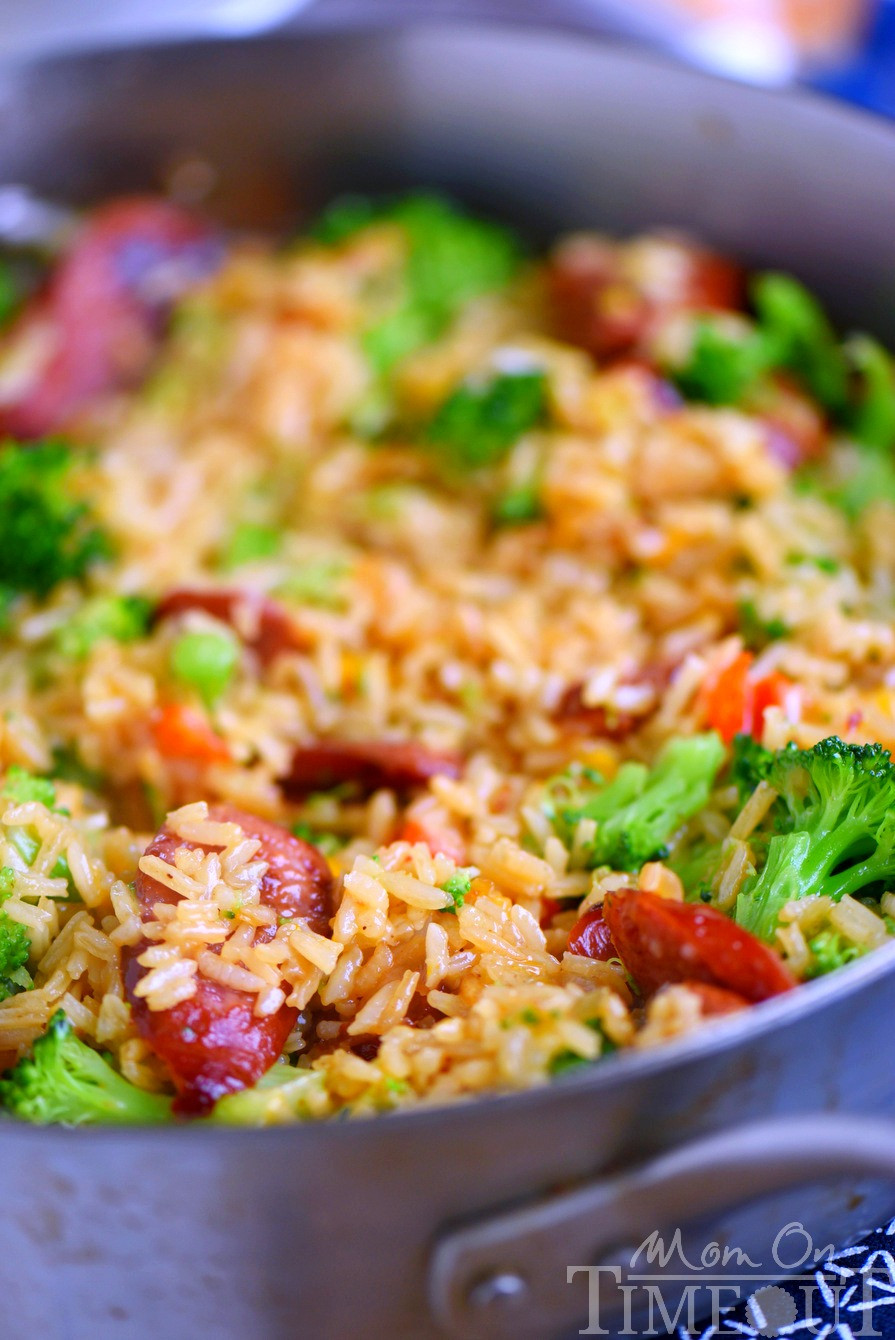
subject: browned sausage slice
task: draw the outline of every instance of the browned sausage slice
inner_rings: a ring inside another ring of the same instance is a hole
[[[598,235],[579,234],[560,243],[547,266],[547,290],[554,326],[559,337],[590,352],[600,362],[639,353],[649,354],[649,338],[664,318],[678,311],[734,310],[741,306],[743,294],[742,274],[737,267],[723,257],[683,239],[668,237],[643,238],[631,244],[613,242]],[[644,271],[644,260],[654,259],[645,269],[654,273],[651,283],[630,264],[633,255],[640,256],[639,270]],[[656,283],[655,275],[662,275],[662,284]]]
[[[275,1014],[261,1018],[254,1015],[255,997],[198,975],[196,995],[165,1010],[151,1010],[144,999],[134,994],[134,988],[148,970],[136,961],[149,944],[145,941],[125,953],[125,985],[137,1028],[155,1052],[166,1062],[178,1091],[174,1109],[185,1115],[200,1115],[210,1109],[218,1098],[253,1084],[275,1063],[295,1022],[298,1011],[283,1005]],[[332,908],[332,875],[321,853],[277,825],[224,804],[209,806],[209,819],[239,824],[246,836],[261,840],[258,858],[269,865],[261,884],[261,902],[283,916],[306,919],[312,929],[327,936]],[[178,895],[140,871],[134,884],[143,921],[153,920],[155,904],[178,902]],[[164,826],[147,849],[147,853],[171,862],[178,847],[187,845]],[[263,928],[256,934],[256,943],[270,939],[274,931]]]
[[[290,772],[280,783],[287,794],[298,797],[315,791],[326,790],[343,783],[352,783],[368,793],[383,787],[404,791],[425,785],[433,776],[444,775],[453,778],[460,776],[461,760],[455,753],[434,751],[418,743],[406,741],[331,741],[315,742],[300,746],[294,751]]]
[[[697,981],[735,993],[753,1004],[792,989],[796,981],[778,953],[714,908],[700,903],[692,904],[669,900],[652,893],[628,888],[609,892],[603,904],[606,923],[623,963],[645,996],[653,994],[666,984]]]
[[[44,290],[28,305],[11,330],[2,348],[11,357],[27,355],[28,370],[0,405],[0,431],[30,440],[63,427],[95,398],[140,379],[162,333],[164,319],[175,299],[191,285],[215,269],[224,255],[220,238],[203,219],[164,199],[137,197],[109,202],[89,216],[68,252],[62,257]]]

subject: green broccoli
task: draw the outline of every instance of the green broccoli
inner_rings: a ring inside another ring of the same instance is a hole
[[[370,224],[391,223],[403,229],[408,239],[408,255],[402,296],[392,310],[366,329],[361,339],[367,357],[377,376],[385,376],[398,361],[419,347],[438,338],[461,308],[474,296],[503,287],[512,277],[520,261],[519,245],[510,233],[499,225],[471,217],[446,198],[422,192],[383,203],[355,196],[335,201],[318,222],[311,235],[326,245],[339,245]]]
[[[755,748],[739,763],[740,775],[766,779],[779,796],[756,836],[759,847],[766,840],[768,853],[762,869],[747,882],[738,897],[734,916],[741,925],[768,942],[774,939],[781,911],[788,902],[819,893],[836,901],[846,894],[868,893],[895,878],[895,767],[883,746],[846,744],[833,735],[806,751],[791,744],[773,753]]]
[[[54,808],[56,803],[56,791],[52,780],[35,776],[19,765],[13,764],[8,768],[0,790],[0,798],[17,805],[29,803],[36,801],[50,809]]]
[[[9,257],[0,257],[0,330],[8,327],[21,306],[24,286],[15,266]]]
[[[261,523],[243,522],[235,526],[219,556],[219,566],[226,571],[254,562],[274,557],[280,552],[283,540],[283,532],[278,527]]]
[[[281,1124],[325,1114],[327,1104],[325,1080],[321,1073],[284,1064],[276,1064],[255,1085],[219,1099],[206,1122],[219,1125],[262,1126]]]
[[[829,928],[816,935],[808,941],[808,947],[811,952],[812,957],[805,975],[809,979],[825,975],[839,969],[862,955],[866,951],[859,946],[849,942],[836,930]]]
[[[810,292],[791,276],[777,273],[764,273],[753,280],[751,297],[766,346],[769,365],[783,368],[795,374],[816,400],[838,420],[846,412],[849,400],[848,365],[834,331],[822,307]]]
[[[60,581],[80,579],[92,564],[110,554],[106,534],[93,523],[87,504],[73,499],[71,487],[75,455],[63,442],[53,440],[25,446],[10,442],[0,448],[0,593],[6,605],[22,593],[44,598]]]
[[[55,785],[51,779],[38,777],[17,765],[10,765],[0,789],[0,800],[18,805],[36,802],[58,812]],[[31,866],[41,845],[29,828],[18,825],[6,827],[5,837],[15,849],[26,866]],[[50,876],[68,879],[72,896],[80,900],[73,883],[65,853],[60,853],[52,869]]]
[[[546,408],[546,377],[540,369],[497,375],[479,383],[470,380],[456,389],[440,407],[429,427],[427,437],[442,462],[451,469],[464,471],[493,465],[499,462],[522,435],[534,427],[543,416]]]
[[[14,919],[6,912],[0,912],[0,1002],[33,986],[30,976],[25,967],[30,953],[31,943],[26,927]],[[10,898],[14,890],[15,872],[7,866],[0,869],[0,907]]]
[[[74,783],[84,789],[99,793],[104,785],[104,777],[102,773],[88,766],[82,758],[76,745],[59,743],[53,747],[53,763],[52,778]]]
[[[669,371],[684,397],[713,405],[744,404],[771,373],[785,372],[795,377],[837,423],[851,426],[858,440],[879,439],[894,429],[891,373],[887,378],[882,351],[869,340],[842,347],[821,305],[807,289],[791,276],[775,273],[757,274],[750,289],[756,324],[731,334],[717,317],[703,316],[698,321],[686,363]],[[850,361],[864,375],[863,399],[856,404],[851,384]]]
[[[759,330],[747,331],[735,336],[726,333],[715,320],[705,317],[698,321],[687,361],[684,365],[672,370],[672,378],[685,399],[703,402],[713,406],[739,404],[767,371],[769,363],[768,350]]]
[[[895,505],[895,366],[891,357],[878,343],[866,336],[855,336],[844,347],[852,371],[850,404],[839,419],[854,446],[840,450],[830,463],[805,466],[796,475],[797,486],[803,491],[816,494],[854,520],[872,503],[880,501]]]
[[[171,1119],[171,1098],[139,1089],[117,1073],[103,1056],[77,1037],[67,1016],[60,1010],[51,1019],[47,1030],[34,1044],[31,1054],[21,1060],[0,1082],[0,1104],[16,1117],[36,1124],[63,1123],[69,1125],[99,1124],[142,1125],[165,1123]]]
[[[464,904],[466,896],[470,891],[472,880],[479,872],[476,867],[459,868],[440,888],[452,898],[452,905],[443,910],[449,912],[455,912]]]
[[[85,658],[95,643],[104,640],[127,642],[138,640],[146,635],[153,606],[148,598],[135,595],[126,596],[100,595],[86,600],[71,618],[55,631],[54,640],[57,650],[68,659],[77,661]]]
[[[833,472],[823,466],[808,466],[797,472],[795,479],[797,491],[818,496],[830,505],[837,508],[850,520],[855,521],[867,507],[876,502],[884,502],[895,505],[895,463],[891,455],[855,446]]]
[[[388,207],[371,197],[357,194],[341,195],[331,202],[309,230],[311,238],[323,246],[330,247],[338,246],[349,240],[359,232],[387,217]]]
[[[741,733],[734,737],[731,764],[731,779],[736,784],[741,803],[745,802],[761,780],[766,780],[775,757],[774,752],[764,748],[751,734]]]
[[[596,820],[596,833],[586,852],[588,868],[605,865],[621,870],[638,870],[645,862],[668,855],[668,844],[686,821],[706,806],[717,771],[724,760],[724,746],[715,732],[673,739],[664,747],[652,769],[634,761],[623,764],[613,780],[606,785],[598,775],[589,772],[582,774],[583,785],[566,776],[548,784],[543,807],[559,834],[571,845],[577,828],[582,819]]]
[[[895,446],[895,370],[892,358],[884,348],[868,336],[856,336],[846,344],[846,352],[859,377],[859,386],[848,425],[853,438],[863,446],[887,453]]]

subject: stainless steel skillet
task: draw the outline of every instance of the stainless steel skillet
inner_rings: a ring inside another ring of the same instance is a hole
[[[771,1245],[788,1222],[799,1219],[818,1248],[864,1229],[894,1204],[895,1128],[880,1120],[895,1111],[895,951],[883,951],[833,978],[651,1054],[622,1055],[544,1090],[376,1120],[267,1131],[66,1131],[0,1126],[0,1278],[4,1336],[63,1340],[143,1337],[284,1340],[298,1336],[558,1336],[588,1324],[587,1277],[567,1269],[624,1259],[653,1230],[683,1229],[684,1256],[697,1263],[707,1242],[735,1245],[760,1265],[755,1276],[781,1273]],[[563,228],[597,224],[623,231],[658,223],[682,225],[746,261],[790,269],[819,290],[838,317],[895,342],[895,130],[809,98],[762,93],[664,66],[579,35],[465,25],[329,32],[308,27],[290,40],[133,49],[23,64],[0,73],[0,180],[74,202],[163,183],[187,160],[207,162],[217,183],[207,206],[231,221],[287,229],[339,188],[436,183],[522,224],[536,239]],[[605,1329],[621,1296],[604,1274],[599,1300]],[[669,1308],[686,1278],[663,1288]],[[632,1319],[641,1334],[649,1317],[643,1307]],[[688,1273],[673,1259],[664,1274]],[[734,1258],[726,1274],[743,1280]]]

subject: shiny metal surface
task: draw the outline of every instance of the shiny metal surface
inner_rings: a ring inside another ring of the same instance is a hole
[[[743,1300],[780,1271],[779,1261],[793,1262],[806,1250],[802,1234],[791,1257],[767,1255],[767,1221],[759,1219],[751,1236],[714,1230],[736,1210],[787,1188],[798,1189],[845,1175],[854,1179],[885,1176],[895,1196],[895,1148],[892,1122],[840,1116],[804,1116],[762,1120],[698,1138],[648,1163],[448,1232],[438,1244],[432,1261],[430,1297],[434,1314],[448,1334],[468,1340],[496,1340],[545,1335],[564,1317],[572,1327],[579,1318],[568,1284],[569,1267],[603,1264],[598,1313],[604,1321],[623,1310],[622,1288],[648,1274],[651,1282],[661,1281],[663,1303],[674,1312],[686,1289],[707,1288],[705,1279],[740,1281]],[[642,1246],[658,1228],[668,1252],[647,1257]],[[730,1258],[705,1250],[710,1242],[736,1247]],[[609,1278],[612,1265],[620,1266],[619,1279]],[[680,1251],[671,1247],[680,1231]]]
[[[103,1340],[162,1335],[168,1340],[291,1340],[297,1336],[437,1336],[456,1323],[438,1295],[438,1244],[461,1225],[635,1166],[648,1181],[650,1159],[713,1131],[745,1127],[741,1150],[727,1150],[729,1175],[747,1179],[756,1160],[754,1120],[825,1112],[882,1115],[895,1113],[894,951],[884,951],[839,975],[654,1053],[621,1056],[539,1091],[443,1110],[274,1131],[55,1131],[0,1124],[0,1168],[6,1212],[0,1217],[0,1287],[9,1340]],[[895,341],[895,131],[852,112],[719,82],[575,37],[459,28],[334,35],[310,30],[293,42],[200,45],[98,55],[17,67],[0,75],[0,184],[24,184],[44,196],[85,201],[116,190],[156,188],[187,158],[210,163],[216,183],[207,206],[235,223],[290,229],[340,187],[437,184],[525,223],[535,239],[559,228],[598,223],[621,230],[660,222],[686,226],[747,261],[789,268],[817,287],[840,316]],[[841,1241],[871,1224],[894,1200],[882,1181],[855,1182],[855,1168],[807,1192],[764,1181],[761,1198],[740,1210],[712,1200],[708,1234],[766,1244],[787,1220],[800,1217],[818,1241]],[[549,1281],[550,1313],[538,1314],[538,1335],[560,1334],[587,1311],[585,1284]],[[481,1311],[537,1287],[521,1265],[498,1261]],[[620,1181],[597,1195],[593,1249],[605,1247]],[[688,1222],[706,1209],[698,1181],[661,1209]]]

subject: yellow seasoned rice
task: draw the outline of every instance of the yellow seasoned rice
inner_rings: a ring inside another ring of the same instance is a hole
[[[895,507],[880,499],[852,524],[823,496],[796,491],[754,416],[731,409],[661,405],[637,368],[600,366],[548,333],[541,272],[531,268],[504,293],[473,299],[443,337],[400,363],[395,382],[405,424],[373,446],[354,429],[357,407],[377,392],[358,334],[366,288],[394,265],[395,237],[384,227],[332,250],[235,245],[224,268],[185,299],[146,386],[104,402],[78,431],[97,448],[86,467],[90,500],[117,556],[90,572],[86,592],[69,582],[17,609],[0,653],[0,766],[52,774],[62,746],[88,775],[86,783],[57,780],[55,803],[0,801],[0,865],[15,873],[3,911],[29,931],[33,988],[0,999],[0,1063],[23,1056],[58,1009],[139,1088],[170,1093],[167,1069],[138,1034],[122,981],[121,951],[139,949],[136,994],[154,1012],[191,999],[204,978],[249,994],[259,1020],[287,1006],[300,1011],[285,1053],[312,1081],[302,1113],[368,1112],[544,1083],[567,1062],[592,1061],[619,1046],[646,1047],[686,1033],[704,1021],[700,995],[676,984],[640,1007],[623,966],[568,952],[570,927],[613,889],[633,886],[679,903],[688,889],[660,859],[633,873],[582,867],[597,824],[585,818],[564,842],[541,805],[545,782],[574,764],[611,778],[625,759],[651,761],[667,740],[705,728],[702,687],[743,653],[736,612],[748,601],[788,630],[757,653],[756,672],[783,675],[793,688],[765,714],[763,744],[809,746],[831,734],[895,746]],[[477,488],[442,478],[416,431],[465,375],[522,356],[547,372],[550,416],[516,444],[501,481],[506,488],[538,476],[542,514],[529,524],[495,530]],[[100,637],[72,659],[58,641],[86,600],[137,594],[159,599],[174,587],[236,587],[286,602],[296,644],[266,665],[250,649],[260,627],[258,606],[246,600],[228,624],[199,609],[158,621],[133,641]],[[405,740],[463,756],[460,776],[437,776],[411,796],[385,785],[366,797],[337,790],[292,800],[280,785],[296,746],[316,740]],[[238,823],[209,819],[208,801],[332,835],[335,911],[329,935],[278,918],[260,899],[266,862]],[[895,895],[886,893],[879,913],[850,897],[790,905],[776,945],[797,976],[808,970],[810,938],[830,927],[862,950],[884,942]],[[697,822],[705,836],[726,842],[713,896],[728,911],[756,865],[750,838],[776,797],[763,782],[730,827],[728,796],[715,795]],[[237,669],[212,708],[171,672],[176,640],[209,631],[236,639]],[[199,717],[221,746],[213,759],[174,758],[159,745],[158,720],[173,702]],[[275,527],[280,546],[229,569],[221,555],[241,526]],[[139,870],[177,895],[142,922],[132,887]],[[180,844],[170,861],[145,851],[163,817]],[[570,689],[579,692],[585,728],[572,730],[563,706]],[[431,851],[420,832],[452,834],[451,854]],[[634,722],[628,733],[600,727],[600,715]],[[469,888],[459,906],[447,890],[458,876]],[[16,835],[25,831],[35,851],[26,862]],[[674,665],[665,683],[639,672]]]

